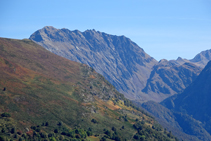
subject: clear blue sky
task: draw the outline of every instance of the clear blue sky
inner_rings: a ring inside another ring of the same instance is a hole
[[[115,35],[124,35],[134,41],[141,47],[151,56],[158,60],[163,59],[175,59],[179,56],[183,58],[191,59],[198,53],[204,50],[211,49],[211,0],[49,0],[0,0],[0,37],[12,38],[19,39],[28,38],[33,32],[46,26],[53,26],[56,28],[66,28],[73,30],[77,29],[84,32],[87,29],[93,29]]]

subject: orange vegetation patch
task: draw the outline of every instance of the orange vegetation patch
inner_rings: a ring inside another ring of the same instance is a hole
[[[24,122],[22,121],[21,121],[19,121],[20,124],[24,126],[28,125]]]
[[[106,102],[102,100],[95,96],[95,99],[98,103],[98,105],[105,106],[110,109],[113,110],[114,110],[123,109],[117,105],[114,105],[113,101],[110,100]]]
[[[88,76],[93,79],[95,79],[95,76],[93,75]]]
[[[73,92],[71,91],[66,92],[70,95],[72,95]]]
[[[89,103],[81,103],[81,105],[85,106],[89,106],[93,104]]]
[[[32,137],[33,135],[33,130],[31,130],[26,133],[27,135]]]
[[[107,100],[107,104],[110,106],[106,106],[110,109],[114,110],[123,109],[117,105],[114,105],[113,101],[109,100],[108,102]]]
[[[94,136],[90,136],[86,138],[88,139],[86,140],[91,141],[99,141],[99,138]]]

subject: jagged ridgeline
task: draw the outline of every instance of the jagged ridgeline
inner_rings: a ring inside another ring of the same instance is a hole
[[[23,40],[5,39],[0,37],[0,116],[0,140],[119,140],[176,140],[174,136],[165,130],[150,116],[135,106],[121,94],[107,81],[90,67],[86,65],[74,62],[51,53],[42,47],[27,39]]]
[[[146,52],[135,43],[128,38],[124,36],[119,36],[113,35],[98,31],[92,30],[88,30],[81,32],[77,30],[71,31],[68,29],[57,29],[51,26],[47,26],[31,34],[29,39],[33,41],[42,46],[48,50],[58,55],[66,58],[70,60],[82,63],[92,67],[99,73],[103,75],[118,91],[124,94],[127,98],[132,99],[136,99],[141,101],[150,100],[150,96],[143,94],[141,90],[145,87],[147,79],[149,78],[152,67],[158,62],[146,53]]]

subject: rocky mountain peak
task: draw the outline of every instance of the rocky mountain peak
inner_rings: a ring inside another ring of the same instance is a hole
[[[204,68],[205,65],[206,67],[206,65],[211,59],[211,49],[209,50],[203,51],[195,56],[194,58],[190,60],[192,62],[197,64],[201,67]]]
[[[155,59],[146,54],[142,48],[128,38],[124,36],[118,36],[105,33],[94,30],[88,30],[81,32],[77,30],[71,31],[67,29],[56,29],[52,28],[54,29],[49,29],[50,31],[43,32],[43,29],[37,31],[30,36],[30,39],[42,46],[48,50],[56,54],[64,57],[71,60],[82,63],[86,64],[94,68],[97,72],[101,74],[110,82],[121,92],[125,94],[127,98],[133,99],[137,99],[143,98],[140,100],[147,100],[147,98],[141,96],[142,92],[141,91],[144,87],[149,76],[152,68],[157,62]],[[40,32],[42,34],[36,34]],[[48,30],[47,26],[45,29]]]
[[[162,59],[158,62],[161,63],[165,63],[169,61],[165,59],[164,59]]]

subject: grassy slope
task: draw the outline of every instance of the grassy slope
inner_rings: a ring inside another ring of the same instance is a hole
[[[96,73],[93,69],[85,65],[71,61],[53,54],[29,40],[16,40],[0,38],[0,108],[0,114],[5,112],[9,113],[12,117],[0,117],[0,130],[7,130],[3,133],[0,133],[4,138],[11,138],[15,140],[24,138],[23,134],[27,133],[29,137],[31,133],[39,128],[42,131],[35,131],[38,133],[48,134],[52,133],[56,140],[62,140],[65,138],[70,139],[65,135],[61,135],[61,131],[68,132],[78,129],[90,130],[96,137],[90,137],[86,139],[98,140],[104,136],[104,132],[108,130],[113,134],[121,139],[134,140],[133,136],[140,130],[145,137],[145,138],[152,139],[158,136],[163,140],[168,139],[167,135],[172,137],[169,133],[163,134],[164,130],[156,131],[159,127],[153,119],[139,110],[139,111],[129,106],[130,102],[124,98],[124,96],[116,91],[114,87],[109,83],[100,75]],[[137,124],[142,121],[142,130],[133,128],[133,124]],[[19,133],[15,139],[16,132],[12,134],[9,132],[15,127],[18,134]],[[55,129],[59,129],[59,133],[53,133]],[[41,138],[36,134],[37,139],[46,139],[45,137]],[[36,129],[31,129],[30,127],[35,125]],[[115,127],[116,132],[112,131],[112,127]],[[92,123],[93,118],[98,123]],[[48,125],[43,127],[47,121]],[[58,123],[63,123],[59,127]],[[151,129],[153,125],[155,129]]]

